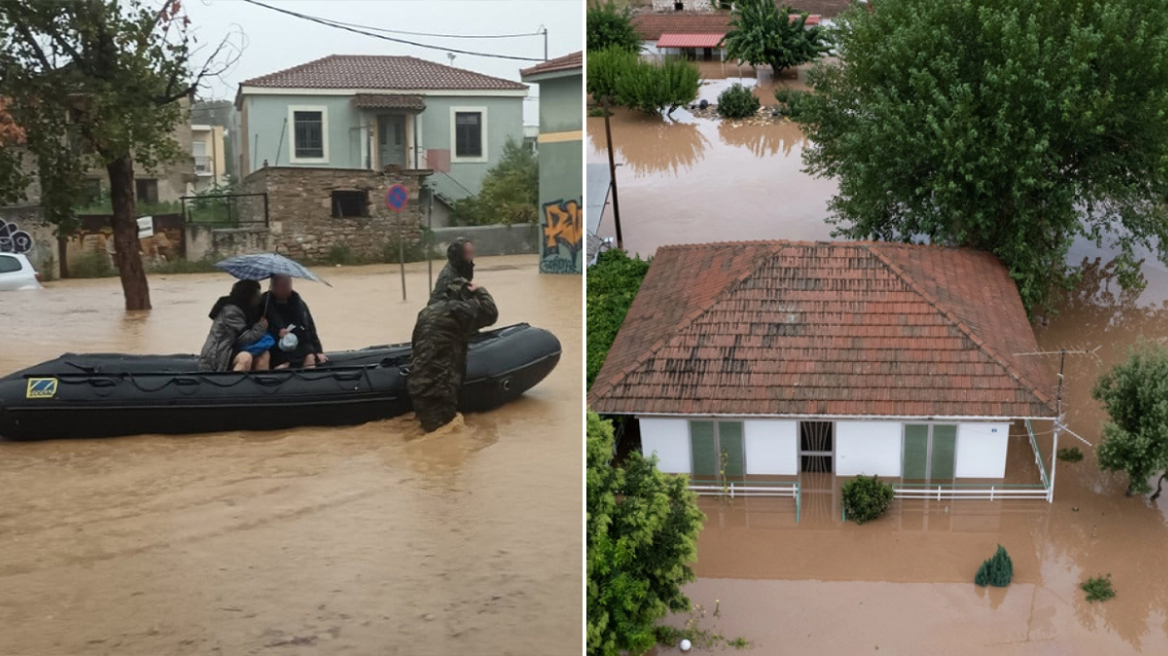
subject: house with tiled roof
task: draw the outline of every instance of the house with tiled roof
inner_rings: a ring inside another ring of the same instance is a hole
[[[655,454],[661,471],[689,474],[699,490],[703,482],[749,491],[754,481],[786,481],[794,487],[810,473],[839,476],[878,475],[894,480],[898,496],[928,495],[949,498],[976,491],[985,495],[1051,498],[1050,449],[1043,458],[1033,425],[1050,426],[1056,415],[1054,379],[1041,356],[1018,292],[1005,267],[992,254],[966,249],[878,242],[794,242],[778,241],[671,246],[659,249],[587,398],[595,412],[631,419],[644,455]]]
[[[731,14],[727,11],[685,11],[669,12],[639,13],[633,16],[632,23],[642,40],[641,54],[653,57],[681,56],[693,59],[716,60],[724,59],[724,49],[722,43],[727,33],[731,31]],[[810,12],[804,23],[807,28],[824,24],[822,15]],[[790,20],[795,22],[804,11],[800,10],[790,15]]]
[[[535,65],[521,71],[522,81],[540,86],[539,131],[537,140],[540,160],[539,181],[540,225],[540,271],[550,273],[582,273],[584,257],[583,160],[583,122],[581,103],[584,96],[583,51],[579,51]]]
[[[237,148],[243,177],[266,166],[370,170],[379,171],[389,167],[435,171],[429,181],[440,200],[452,201],[478,192],[487,170],[501,157],[508,139],[523,143],[523,104],[529,88],[522,83],[409,56],[333,55],[241,82],[236,98],[239,124]]]

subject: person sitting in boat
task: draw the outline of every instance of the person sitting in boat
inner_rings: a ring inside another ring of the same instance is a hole
[[[278,344],[272,351],[271,365],[276,369],[293,368],[312,368],[327,361],[311,314],[307,305],[293,288],[291,276],[273,275],[269,291],[265,292],[261,300],[261,305],[266,308],[266,314],[269,324],[269,332]]]
[[[229,295],[218,299],[208,316],[214,321],[199,357],[199,368],[204,371],[225,371],[232,370],[238,372],[268,369],[269,357],[266,349],[256,349],[255,345],[262,343],[267,336],[268,321],[263,315],[261,307],[261,286],[257,281],[241,280],[234,284]],[[249,352],[249,348],[258,353]]]
[[[442,299],[423,308],[418,316],[412,336],[412,360],[408,375],[408,389],[414,410],[424,430],[431,432],[450,422],[457,414],[460,392],[465,375],[469,339],[477,331],[494,323],[498,317],[496,305],[487,290],[459,277],[450,281],[444,291]]]
[[[474,261],[474,243],[463,237],[457,237],[448,247],[447,252],[448,262],[439,275],[428,304],[433,304],[444,300],[448,286],[457,279],[462,278],[469,282],[473,280]]]

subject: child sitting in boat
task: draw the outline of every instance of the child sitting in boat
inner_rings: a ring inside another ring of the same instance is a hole
[[[267,337],[268,322],[261,309],[261,286],[257,281],[241,280],[234,284],[229,295],[219,298],[208,315],[214,321],[199,357],[199,368],[204,371],[235,371],[266,370],[269,366],[269,354],[266,348],[257,348]]]

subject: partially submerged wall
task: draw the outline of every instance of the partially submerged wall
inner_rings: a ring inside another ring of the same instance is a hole
[[[254,172],[243,181],[243,193],[268,193],[272,247],[289,257],[309,262],[329,259],[342,248],[356,259],[379,260],[387,247],[402,240],[412,244],[421,238],[422,206],[419,202],[419,184],[428,171],[391,171],[386,173],[360,169],[337,169],[298,167],[267,167]],[[406,187],[409,199],[403,212],[393,212],[386,205],[386,193],[395,183]],[[357,213],[351,207],[340,208],[337,191],[361,198]]]
[[[538,224],[532,223],[523,224],[436,228],[433,232],[434,252],[438,258],[443,258],[449,244],[458,237],[465,237],[474,243],[476,256],[515,255],[520,254],[535,254],[540,252],[540,233]]]

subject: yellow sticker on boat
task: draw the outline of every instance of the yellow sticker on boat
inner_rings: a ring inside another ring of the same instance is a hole
[[[53,398],[57,392],[58,382],[57,378],[30,378],[27,383],[26,394],[26,399],[34,399]]]

